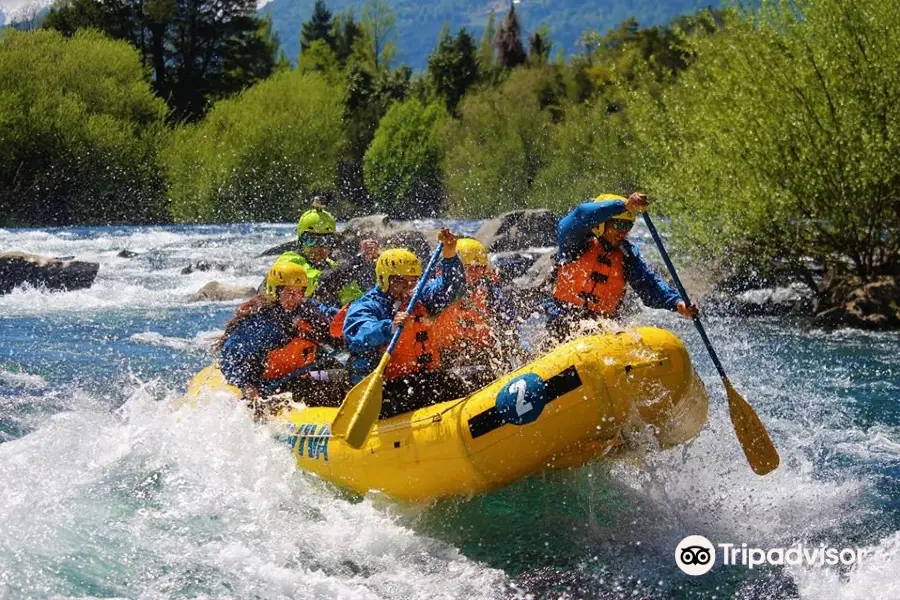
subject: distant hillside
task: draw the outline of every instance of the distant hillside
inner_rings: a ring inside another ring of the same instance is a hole
[[[594,29],[602,33],[633,16],[644,26],[668,23],[674,17],[695,12],[710,5],[718,7],[723,4],[722,0],[524,0],[515,6],[525,32],[531,32],[546,24],[550,29],[555,51],[562,47],[568,55],[577,51],[576,42],[585,29]],[[487,0],[393,0],[391,3],[397,15],[397,27],[398,61],[420,69],[427,65],[427,57],[436,45],[441,26],[446,23],[454,30],[464,26],[479,39],[492,8],[497,12],[498,24],[508,9],[509,3]],[[299,35],[301,24],[311,16],[314,0],[273,0],[259,11],[271,14],[275,30],[288,57],[294,62],[299,52]],[[358,20],[362,3],[358,0],[325,0],[331,12],[342,12],[353,5]]]

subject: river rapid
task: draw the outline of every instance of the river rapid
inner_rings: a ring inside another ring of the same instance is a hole
[[[781,468],[761,479],[746,464],[728,418],[722,386],[690,322],[664,312],[646,309],[632,319],[672,329],[684,340],[711,396],[710,422],[693,443],[640,460],[614,461],[533,477],[490,494],[420,506],[400,504],[375,494],[359,499],[295,468],[288,449],[250,421],[243,407],[217,404],[175,412],[170,407],[193,373],[210,362],[209,345],[238,303],[188,303],[189,296],[209,280],[256,286],[270,262],[255,256],[291,236],[293,225],[259,225],[0,230],[0,248],[97,261],[101,269],[92,288],[63,294],[22,288],[0,298],[0,600],[26,598],[704,598],[900,598],[900,335],[893,333],[819,330],[803,319],[708,317],[706,327],[737,390],[756,408],[782,455]],[[678,542],[693,533],[737,548],[824,547],[862,549],[862,562],[852,565],[715,565],[709,574],[692,578],[679,570],[673,559]],[[225,270],[181,274],[181,268],[200,260],[226,264]],[[640,226],[635,232],[648,256],[654,252]],[[472,233],[478,223],[451,223],[458,231]],[[117,256],[123,248],[138,253],[131,259]]]

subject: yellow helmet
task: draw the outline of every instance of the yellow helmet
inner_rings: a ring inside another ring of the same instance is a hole
[[[265,285],[265,294],[274,300],[277,298],[277,288],[288,286],[308,287],[308,277],[304,267],[298,263],[285,261],[281,261],[275,263],[268,272]]]
[[[393,248],[381,252],[376,262],[375,270],[378,286],[384,293],[388,289],[390,277],[394,275],[416,277],[422,276],[422,267],[419,260],[415,254],[409,250],[404,248]]]
[[[618,200],[623,202],[627,202],[627,198],[614,194],[604,193],[606,194],[601,194],[594,198],[595,202],[614,200]],[[635,216],[627,210],[622,212],[611,217],[610,220],[625,220],[633,222],[635,221]],[[606,222],[603,222],[592,230],[598,237],[604,235]]]
[[[457,242],[457,254],[465,266],[478,266],[485,267],[489,266],[487,250],[483,244],[477,240],[472,238],[460,238]]]

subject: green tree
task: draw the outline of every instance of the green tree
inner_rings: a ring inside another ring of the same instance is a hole
[[[296,218],[310,194],[317,190],[331,187],[343,141],[342,130],[343,92],[319,75],[287,71],[280,72],[231,99],[219,101],[201,123],[179,127],[165,154],[172,204],[172,215],[180,222],[228,222],[252,220],[288,220]]]
[[[353,8],[351,6],[346,13],[336,15],[333,21],[333,33],[335,40],[335,52],[341,65],[346,65],[349,58],[353,52],[353,49],[359,39],[363,37],[363,31],[359,24],[355,21]]]
[[[304,50],[299,59],[297,69],[302,73],[321,73],[329,82],[336,83],[340,81],[342,77],[340,64],[335,53],[324,40],[315,40]]]
[[[451,215],[465,217],[481,217],[521,207],[524,199],[528,197],[537,176],[546,164],[547,153],[551,145],[551,114],[541,110],[538,91],[545,83],[545,72],[518,68],[499,87],[485,89],[466,96],[460,104],[460,119],[448,124],[442,138],[447,143],[443,168]]]
[[[528,60],[529,64],[537,66],[543,65],[548,63],[553,46],[548,26],[544,25],[539,28],[540,29],[529,36],[529,53]]]
[[[530,206],[551,208],[560,212],[567,212],[574,204],[602,193],[626,193],[637,189],[640,175],[640,164],[633,153],[634,144],[630,127],[623,112],[609,113],[603,103],[573,105],[568,108],[562,121],[554,127],[546,154],[546,165],[538,172],[527,201]]]
[[[495,45],[497,52],[497,61],[500,66],[507,69],[512,69],[525,63],[527,58],[521,39],[521,27],[515,9],[515,4],[511,4],[508,12],[495,38]]]
[[[167,100],[177,119],[199,120],[213,101],[235,93],[271,74],[276,65],[278,41],[266,20],[256,17],[256,0],[118,0],[114,2],[99,0],[65,0],[51,9],[44,22],[44,27],[56,29],[68,35],[79,29],[96,28],[114,38],[127,41],[140,51],[143,64],[152,68],[154,86],[158,94]]]
[[[125,43],[111,40],[96,32],[81,32],[68,39],[54,31],[40,30],[24,33],[7,29],[0,38],[0,157],[0,224],[23,226],[159,222],[167,219],[161,179],[158,175],[157,150],[165,135],[166,107],[146,82],[138,54]]]
[[[332,13],[328,9],[324,0],[316,0],[311,18],[302,24],[301,33],[301,54],[307,50],[314,41],[323,41],[331,50],[336,50],[336,38],[334,30],[335,23],[332,17]]]
[[[496,34],[496,16],[493,8],[489,15],[479,46],[477,57],[480,70],[483,78],[488,78],[494,68],[494,41]]]
[[[439,103],[423,106],[416,98],[400,103],[393,104],[382,119],[372,142],[365,155],[365,182],[381,207],[389,210],[394,214],[408,216],[435,216],[440,212],[443,195],[440,173],[440,164],[442,157],[440,134],[443,125],[447,118],[447,113]]]
[[[428,59],[428,73],[437,94],[443,98],[448,111],[454,112],[459,101],[471,85],[475,83],[478,76],[478,67],[475,51],[474,40],[463,27],[454,39],[446,30],[442,35],[438,46]]]
[[[395,53],[396,49],[394,38],[396,31],[396,16],[387,0],[366,0],[361,10],[361,27],[368,39],[368,44],[366,48],[366,53],[373,68],[376,72],[389,69],[391,61]]]
[[[363,211],[371,208],[373,200],[365,186],[363,161],[364,155],[372,140],[380,120],[393,102],[405,100],[409,92],[412,71],[409,67],[403,66],[393,70],[388,67],[392,52],[391,31],[393,27],[393,14],[382,0],[372,0],[364,6],[363,19],[351,53],[346,60],[345,77],[345,144],[338,177],[341,195],[358,210]]]
[[[834,272],[841,272],[848,258],[853,272],[864,280],[883,272],[897,272],[900,260],[900,167],[895,158],[900,150],[900,60],[900,13],[893,4],[874,0],[823,0],[788,4],[765,1],[759,13],[736,14],[718,35],[692,37],[695,63],[661,94],[641,93],[631,104],[630,114],[652,173],[646,180],[651,190],[663,200],[679,234],[710,258],[726,256],[731,264],[769,271],[776,265],[798,271],[814,289],[817,285],[807,267],[807,256],[821,260]]]

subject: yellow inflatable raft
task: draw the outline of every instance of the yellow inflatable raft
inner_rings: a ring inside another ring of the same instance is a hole
[[[695,373],[682,341],[668,330],[646,327],[612,334],[586,337],[568,343],[462,399],[445,402],[377,422],[363,448],[356,450],[330,435],[330,424],[338,409],[291,406],[272,419],[281,437],[292,449],[299,468],[316,473],[339,486],[361,493],[376,489],[394,498],[415,501],[487,491],[544,470],[577,466],[607,454],[622,442],[622,433],[642,427],[651,430],[662,449],[693,439],[707,420],[708,397],[703,383]],[[240,392],[226,383],[215,365],[200,372],[189,385],[188,400],[198,400],[212,391]]]

